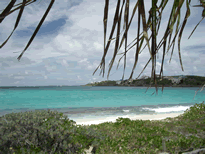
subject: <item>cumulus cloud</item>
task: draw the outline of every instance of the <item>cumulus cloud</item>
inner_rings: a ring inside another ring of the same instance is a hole
[[[32,43],[19,62],[17,58],[25,47],[48,6],[50,1],[36,2],[26,7],[18,27],[8,42],[1,50],[2,56],[0,57],[1,79],[2,86],[17,85],[71,85],[75,84],[80,85],[85,84],[91,81],[101,81],[107,79],[108,66],[113,55],[115,47],[115,40],[111,41],[105,61],[105,76],[99,75],[101,69],[99,68],[95,75],[91,75],[100,63],[104,52],[104,30],[103,25],[104,5],[104,1],[88,0],[64,0],[55,2],[44,23]],[[204,19],[199,25],[190,39],[187,39],[197,23],[200,21],[203,8],[190,7],[191,11],[191,15],[184,30],[181,42],[181,53],[184,70],[184,73],[181,69],[178,52],[178,44],[176,39],[175,47],[170,65],[169,61],[171,54],[171,49],[165,57],[163,70],[165,75],[186,74],[205,75],[204,72],[205,63],[203,62],[205,58],[203,27]],[[0,24],[1,28],[1,34],[0,41],[2,44],[10,34],[13,28],[18,12],[18,10],[10,15]],[[117,80],[122,77],[124,66],[124,57],[121,59],[118,70],[116,70],[118,62],[123,54],[116,56],[110,75],[110,80]],[[145,66],[150,57],[150,54],[146,46],[145,49],[139,54],[138,61],[133,78],[136,78]],[[167,16],[170,15],[173,2],[169,1],[164,11],[158,36],[157,43],[163,38],[165,28],[167,25]],[[126,53],[126,64],[125,79],[129,77],[135,61],[136,45]],[[109,15],[107,27],[107,33],[106,40],[108,40],[112,27],[117,1],[111,0],[109,4]],[[137,10],[128,33],[128,45],[136,38],[137,34]],[[162,47],[157,55],[157,73],[159,73],[161,68],[163,48]],[[145,4],[146,18],[148,18],[148,12],[152,2],[145,0]],[[143,73],[150,76],[151,72],[151,61]],[[130,0],[130,6],[129,15],[131,15],[136,1]],[[7,1],[1,1],[0,10],[3,10],[9,2]],[[124,42],[117,54],[125,52]],[[186,10],[186,6],[184,3],[181,14],[185,14]],[[141,49],[144,48],[145,40]],[[116,30],[113,36],[116,37]],[[191,3],[191,5],[196,5],[196,3]],[[148,31],[148,36],[152,32]],[[121,40],[123,34],[122,32],[120,39]],[[22,1],[17,0],[17,3]],[[133,45],[133,42],[128,48]],[[121,30],[123,26],[122,21]],[[183,19],[182,17],[181,24]]]
[[[18,76],[14,77],[14,79],[24,79],[24,77],[22,76]]]

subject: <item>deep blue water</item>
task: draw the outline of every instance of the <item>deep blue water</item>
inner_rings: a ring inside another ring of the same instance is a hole
[[[200,89],[194,99],[195,92],[200,88],[194,87],[187,88],[175,87],[177,88],[169,87],[165,87],[162,95],[161,88],[158,88],[158,95],[154,94],[155,88],[149,88],[145,94],[147,87],[118,87],[114,86],[110,87],[93,87],[71,86],[66,87],[32,87],[0,88],[0,116],[10,113],[15,112],[20,112],[40,110],[45,110],[49,109],[59,111],[57,112],[62,112],[70,117],[81,117],[87,115],[94,115],[102,116],[128,114],[142,114],[154,112],[157,113],[163,113],[180,112],[184,111],[188,108],[196,103],[202,103],[205,99],[204,90],[200,92]]]

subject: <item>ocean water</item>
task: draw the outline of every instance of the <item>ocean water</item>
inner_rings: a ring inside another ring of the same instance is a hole
[[[147,91],[147,87],[120,87],[112,86],[98,87],[68,86],[66,87],[27,87],[5,88],[0,88],[0,117],[6,114],[14,112],[14,113],[21,112],[30,111],[45,110],[49,109],[53,111],[63,112],[70,119],[75,120],[81,118],[93,118],[97,119],[98,118],[107,117],[115,115],[119,116],[122,115],[133,115],[152,114],[177,113],[181,113],[195,104],[202,103],[205,99],[205,89],[200,92],[201,87],[194,99],[195,92],[200,88],[196,87],[165,87],[162,94],[162,88],[158,88],[158,95],[154,94],[155,88],[149,88]]]

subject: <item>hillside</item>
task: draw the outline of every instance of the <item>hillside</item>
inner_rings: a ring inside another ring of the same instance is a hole
[[[171,87],[169,86],[176,87],[199,87],[204,85],[205,83],[205,77],[201,76],[195,76],[189,75],[183,76],[179,75],[181,76],[164,76],[162,81],[158,76],[157,78],[157,82],[158,86],[162,86],[163,85],[166,87]],[[122,81],[112,81],[110,80],[98,82],[93,83],[89,83],[83,86],[134,86],[132,87],[141,86],[146,86],[144,87],[150,86],[151,77],[147,77],[146,79],[134,79],[131,81],[126,80]],[[153,86],[154,86],[153,82],[152,85]]]

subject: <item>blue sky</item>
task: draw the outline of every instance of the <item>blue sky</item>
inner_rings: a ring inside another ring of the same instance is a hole
[[[114,51],[114,40],[111,44],[106,57],[105,74],[104,78],[100,74],[100,69],[93,75],[94,71],[100,63],[103,53],[103,44],[104,40],[103,25],[104,8],[105,0],[64,0],[56,1],[40,29],[29,48],[28,48],[19,62],[17,58],[24,49],[48,6],[51,0],[37,0],[36,2],[26,7],[20,22],[17,28],[8,42],[1,50],[0,65],[0,86],[35,86],[58,85],[81,85],[92,82],[107,80],[108,66]],[[191,11],[191,15],[188,19],[188,21],[184,30],[181,42],[181,53],[184,70],[184,73],[181,69],[178,52],[178,47],[177,36],[171,63],[169,61],[171,54],[171,49],[165,57],[164,66],[164,75],[194,75],[205,76],[205,63],[203,62],[205,58],[205,49],[204,40],[205,32],[204,28],[205,20],[201,22],[190,39],[188,38],[197,23],[201,20],[201,16],[203,8],[194,7],[190,7]],[[0,45],[5,41],[12,31],[19,11],[16,11],[3,20],[0,26]],[[157,39],[157,43],[159,43],[165,31],[173,3],[173,1],[169,1],[163,13],[161,24]],[[122,79],[124,63],[124,58],[122,58],[118,70],[116,70],[118,61],[122,55],[117,55],[108,80],[117,80]],[[140,55],[133,77],[136,79],[146,64],[150,57],[147,46]],[[127,52],[125,79],[129,78],[134,62],[136,46]],[[116,0],[110,0],[107,35],[107,40],[110,33],[117,2]],[[137,35],[137,10],[128,33],[128,45]],[[157,73],[160,73],[162,54],[162,47],[157,56]],[[146,21],[148,18],[148,11],[151,5],[151,0],[145,0]],[[8,0],[1,0],[0,10],[3,11],[9,2]],[[130,6],[129,19],[131,18],[132,10],[137,0],[130,0]],[[151,62],[142,75],[151,76]],[[181,17],[182,24],[186,10],[186,4],[184,3],[182,8]],[[191,2],[191,6],[199,4],[199,1]],[[119,53],[124,52],[124,42],[122,47]],[[147,35],[151,35],[150,29]],[[17,0],[16,4],[22,1]],[[146,43],[144,41],[143,48]],[[123,26],[122,21],[121,31]],[[114,35],[116,35],[116,29]],[[174,30],[175,33],[175,25]]]

